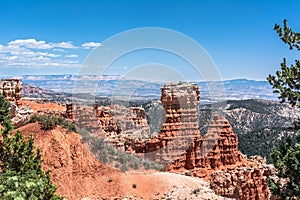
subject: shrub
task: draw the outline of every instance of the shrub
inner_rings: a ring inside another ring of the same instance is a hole
[[[122,164],[121,171],[123,172],[128,171],[128,167],[127,164]]]
[[[44,115],[34,115],[29,119],[28,123],[38,122],[40,123],[43,130],[50,130],[54,129],[57,125],[61,125],[64,128],[71,132],[76,132],[76,127],[74,123],[72,123],[68,122],[65,118],[52,116]]]

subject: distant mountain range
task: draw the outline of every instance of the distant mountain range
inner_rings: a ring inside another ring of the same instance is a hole
[[[27,85],[38,86],[38,87],[56,94],[61,93],[66,93],[70,94],[77,93],[89,93],[90,96],[112,97],[116,99],[145,100],[159,99],[161,94],[160,88],[165,84],[161,82],[152,82],[136,80],[127,80],[123,77],[119,76],[83,76],[61,75],[28,75],[19,77],[23,80],[23,84]],[[211,103],[229,100],[257,99],[274,100],[278,100],[276,94],[273,94],[271,87],[267,81],[258,81],[243,79],[235,79],[233,80],[226,80],[222,82],[196,82],[200,88],[201,104]],[[24,95],[27,95],[25,90]],[[210,91],[209,88],[213,88]],[[219,95],[223,93],[225,95]]]

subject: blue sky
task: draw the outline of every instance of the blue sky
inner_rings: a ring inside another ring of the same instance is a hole
[[[286,18],[290,26],[296,31],[300,31],[300,13],[298,9],[300,5],[300,1],[260,1],[256,0],[246,1],[204,1],[154,0],[148,1],[144,0],[118,0],[112,1],[108,0],[90,1],[85,0],[61,1],[57,0],[47,1],[32,1],[0,0],[0,75],[11,76],[30,74],[77,74],[82,64],[91,51],[105,40],[113,35],[133,28],[150,27],[161,27],[175,30],[192,38],[206,50],[216,64],[223,79],[244,78],[259,80],[265,80],[268,74],[273,73],[280,68],[280,63],[284,57],[292,61],[299,57],[299,52],[289,51],[287,46],[281,42],[273,29],[275,23],[281,23]],[[145,58],[139,54],[120,61],[116,64],[125,66],[135,65],[137,60],[141,63],[155,60],[156,53],[149,52],[149,56]],[[174,59],[169,65],[175,64],[178,60]],[[162,59],[164,55],[157,56],[157,60]],[[117,74],[118,70],[111,72]]]

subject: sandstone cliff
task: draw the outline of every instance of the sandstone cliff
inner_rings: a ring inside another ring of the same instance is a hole
[[[180,84],[167,84],[163,87],[161,89],[162,94],[161,99],[165,112],[164,122],[159,134],[150,140],[143,143],[134,144],[133,148],[136,153],[143,153],[147,159],[153,160],[161,164],[168,165],[176,160],[177,166],[183,168],[193,168],[195,163],[195,158],[199,156],[198,149],[200,141],[200,133],[198,128],[197,115],[197,107],[200,101],[200,94],[198,86],[195,84],[189,84],[184,83]]]

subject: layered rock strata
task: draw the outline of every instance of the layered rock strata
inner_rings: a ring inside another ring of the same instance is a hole
[[[0,93],[9,101],[14,101],[16,102],[21,99],[22,93],[22,80],[18,79],[4,79],[0,80]]]
[[[171,171],[180,171],[188,169],[190,170],[194,170],[198,168],[203,169],[217,169],[221,167],[235,164],[241,162],[245,160],[242,155],[238,150],[238,140],[237,136],[233,133],[232,129],[228,121],[225,117],[215,116],[211,122],[210,127],[206,135],[205,135],[195,144],[200,145],[195,147],[192,143],[190,149],[196,151],[190,154],[194,155],[198,155],[188,160],[185,159],[186,155],[182,155],[179,159],[172,163],[167,166],[167,169]],[[195,176],[204,177],[208,174],[200,173],[196,173]],[[190,168],[186,168],[188,162]],[[185,165],[180,164],[185,161]]]
[[[71,103],[66,103],[66,108],[65,117],[69,119],[73,119],[74,115],[73,117],[73,104]]]
[[[215,116],[210,123],[210,127],[207,133],[204,137],[201,147],[201,158],[196,165],[198,167],[210,168],[214,169],[219,168],[222,166],[231,165],[243,161],[243,156],[238,150],[238,137],[234,134],[232,129],[228,121],[225,117],[219,116]]]
[[[73,109],[74,115],[73,117],[75,122],[79,129],[83,129],[87,130],[96,135],[102,135],[101,125],[100,124],[97,118],[94,110],[89,107],[76,105]],[[69,112],[70,114],[70,111]]]
[[[228,168],[222,171],[216,171],[211,174],[210,183],[211,188],[218,194],[226,197],[238,199],[248,199],[254,200],[259,199],[257,200],[269,199],[269,195],[268,184],[265,178],[262,174],[260,170],[257,168],[241,167],[236,168],[231,168],[233,169]]]
[[[132,107],[128,108],[120,105],[104,106],[98,107],[95,103],[94,107],[97,117],[101,124],[103,130],[110,135],[113,134],[125,134],[129,136],[132,136],[140,138],[149,138],[150,129],[147,123],[146,118],[146,114],[144,109],[140,107]]]
[[[181,84],[167,84],[163,87],[161,89],[162,94],[161,99],[165,112],[165,120],[160,131],[159,135],[153,138],[149,141],[143,144],[135,144],[134,149],[136,153],[144,153],[146,158],[157,162],[161,164],[168,164],[176,161],[176,165],[180,168],[185,168],[190,169],[195,167],[195,160],[199,159],[200,145],[200,133],[198,127],[198,123],[197,119],[198,115],[197,110],[200,100],[200,94],[198,85],[183,83]]]
[[[150,129],[147,122],[146,117],[146,113],[144,109],[145,108],[139,107],[130,107],[130,117],[134,124],[134,128],[138,130],[140,130],[142,135],[146,135],[148,136],[150,132]]]

